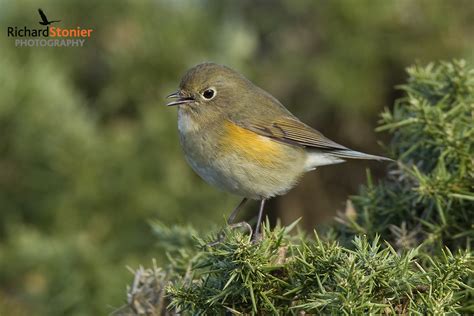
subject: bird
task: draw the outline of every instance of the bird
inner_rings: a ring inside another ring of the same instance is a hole
[[[45,25],[45,26],[49,25],[53,23],[59,22],[62,20],[55,20],[49,21],[44,13],[40,7],[38,10],[40,16],[42,20],[43,21],[37,22],[41,25]]]
[[[296,185],[304,174],[322,166],[342,163],[348,159],[391,160],[385,157],[368,154],[352,150],[329,139],[320,132],[299,120],[285,106],[269,93],[254,84],[238,72],[226,66],[206,61],[189,69],[182,78],[178,90],[166,96],[174,100],[167,103],[168,106],[177,106],[177,118],[179,137],[186,161],[196,173],[208,183],[220,189],[240,196],[242,199],[229,216],[227,223],[235,227],[244,225],[249,226],[246,222],[233,223],[239,211],[248,200],[259,200],[260,204],[255,230],[250,232],[254,241],[261,239],[260,226],[265,204],[268,199],[285,194]]]

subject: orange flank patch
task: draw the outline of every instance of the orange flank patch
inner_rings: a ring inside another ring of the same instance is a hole
[[[221,148],[224,153],[234,153],[248,160],[257,162],[263,165],[277,165],[285,154],[283,145],[264,136],[259,135],[249,130],[243,128],[231,122],[227,121],[223,125],[224,133],[221,139]]]

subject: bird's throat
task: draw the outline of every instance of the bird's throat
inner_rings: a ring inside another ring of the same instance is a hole
[[[201,128],[202,124],[199,121],[197,117],[198,114],[194,113],[192,110],[181,107],[178,110],[178,128],[180,132],[181,133],[185,134],[198,132]]]

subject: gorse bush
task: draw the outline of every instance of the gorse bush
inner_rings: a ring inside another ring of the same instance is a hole
[[[472,274],[472,259],[468,252],[459,252],[454,255],[447,249],[443,250],[443,255],[431,262],[431,268],[427,271],[417,262],[418,250],[414,249],[399,254],[388,244],[382,245],[377,237],[370,243],[366,237],[354,237],[352,249],[342,247],[335,241],[323,241],[316,233],[313,239],[303,235],[291,236],[287,233],[291,228],[277,227],[271,231],[265,228],[265,237],[262,242],[255,244],[250,241],[250,237],[235,231],[226,231],[224,241],[210,248],[207,243],[213,239],[197,241],[196,247],[174,253],[171,263],[165,270],[156,267],[145,273],[142,269],[137,272],[133,287],[129,292],[129,307],[118,311],[119,316],[131,313],[138,314],[159,315],[167,306],[171,313],[216,315],[230,312],[234,314],[289,314],[298,315],[302,312],[332,314],[397,314],[410,312],[419,314],[454,313],[460,311],[467,293],[467,277]]]
[[[341,219],[352,233],[369,235],[382,234],[383,238],[401,247],[411,247],[421,244],[432,247],[434,251],[440,250],[444,244],[454,249],[467,247],[474,238],[473,220],[474,214],[474,80],[474,70],[467,68],[463,61],[456,61],[452,63],[431,64],[425,67],[414,66],[408,69],[410,77],[407,84],[399,86],[407,95],[396,101],[394,109],[383,113],[379,131],[389,131],[393,136],[390,148],[398,163],[391,171],[387,180],[375,186],[370,180],[369,185],[363,189],[363,193],[352,200],[357,210],[357,218],[346,217]]]
[[[387,179],[377,185],[370,179],[359,195],[352,197],[346,212],[337,217],[339,222],[323,236],[289,235],[295,224],[270,230],[268,223],[264,228],[264,239],[258,243],[252,243],[249,236],[234,230],[226,230],[222,242],[210,247],[208,243],[216,237],[193,238],[191,229],[170,228],[154,223],[157,238],[164,241],[169,254],[170,263],[166,268],[141,269],[136,273],[133,285],[129,290],[128,305],[116,313],[159,314],[167,308],[168,313],[193,314],[320,314],[444,314],[474,313],[472,240],[474,236],[473,222],[474,212],[474,168],[473,163],[474,145],[474,71],[461,61],[450,63],[431,64],[425,67],[416,66],[408,69],[409,78],[407,84],[399,86],[406,94],[397,101],[393,110],[383,112],[379,131],[390,131],[393,137],[389,149],[396,162],[391,165]]]

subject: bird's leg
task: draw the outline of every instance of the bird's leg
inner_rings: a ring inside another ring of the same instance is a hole
[[[248,198],[243,198],[241,201],[235,208],[229,217],[227,221],[228,224],[230,229],[232,229],[242,227],[246,228],[249,232],[251,236],[253,232],[252,228],[247,222],[243,221],[237,223],[233,223],[234,220],[241,208],[245,205],[248,200]]]
[[[241,201],[235,208],[232,212],[227,221],[227,222],[229,225],[233,223],[234,220],[241,208],[245,205],[248,200],[247,198],[243,198]]]
[[[262,199],[260,205],[259,213],[258,216],[256,226],[252,239],[253,242],[255,242],[259,240],[261,235],[260,232],[260,226],[263,214],[264,207],[266,199]]]
[[[227,220],[227,223],[230,229],[232,229],[242,227],[246,228],[250,233],[251,236],[252,234],[252,228],[247,222],[243,221],[237,223],[233,223],[234,220],[241,208],[245,205],[248,200],[248,198],[243,198],[237,206],[236,206]],[[206,245],[210,246],[213,246],[223,241],[224,237],[223,231],[222,233],[221,231],[217,240],[209,243]]]

